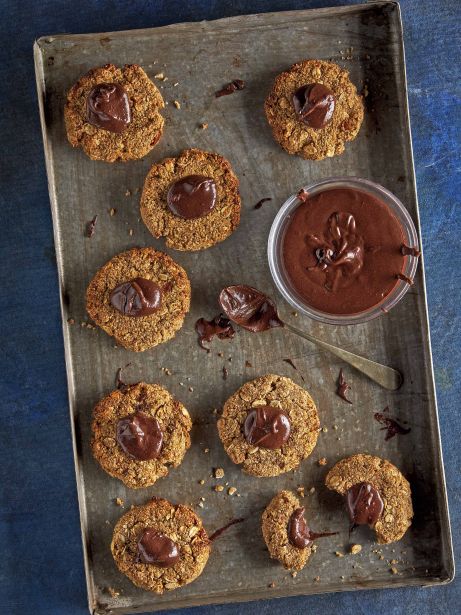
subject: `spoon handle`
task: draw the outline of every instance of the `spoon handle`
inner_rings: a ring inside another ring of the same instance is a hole
[[[402,373],[390,367],[383,365],[361,356],[332,345],[326,342],[300,330],[288,323],[284,322],[284,326],[292,332],[299,336],[328,351],[352,366],[386,389],[393,390],[397,390],[401,385],[403,381]]]

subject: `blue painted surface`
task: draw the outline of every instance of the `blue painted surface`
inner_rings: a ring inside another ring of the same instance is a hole
[[[62,32],[92,32],[157,26],[180,21],[210,19],[247,13],[347,4],[346,0],[238,0],[223,2],[215,0],[178,0],[138,1],[92,0],[68,1],[0,0],[0,133],[3,137],[0,170],[1,269],[0,274],[0,340],[3,362],[0,397],[2,407],[0,457],[0,615],[82,615],[87,613],[81,543],[68,414],[65,371],[58,298],[58,290],[51,221],[34,82],[32,43],[37,36]],[[438,398],[455,548],[459,566],[461,547],[459,532],[461,511],[459,466],[461,323],[459,306],[461,301],[460,200],[461,187],[460,32],[461,5],[458,0],[402,0],[414,149],[419,195]],[[461,584],[457,579],[451,585],[439,588],[377,591],[297,598],[253,604],[189,609],[187,615],[220,615],[260,613],[365,613],[452,614],[460,612]]]

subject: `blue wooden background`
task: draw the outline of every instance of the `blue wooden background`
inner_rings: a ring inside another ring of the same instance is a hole
[[[33,39],[45,34],[94,32],[158,26],[176,22],[216,18],[247,13],[307,8],[352,3],[345,0],[188,0],[126,1],[107,0],[0,0],[0,132],[2,143],[0,158],[0,216],[1,240],[0,303],[1,399],[0,438],[0,615],[78,615],[87,613],[80,533],[67,404],[66,383],[53,237],[35,89],[32,50]],[[461,549],[460,526],[460,412],[461,348],[460,315],[461,257],[460,160],[461,4],[459,0],[402,0],[414,149],[420,205],[438,399],[455,547],[459,565]],[[461,584],[457,579],[450,585],[438,588],[358,592],[193,609],[187,615],[219,615],[284,612],[288,615],[306,612],[328,614],[453,614],[461,612]]]

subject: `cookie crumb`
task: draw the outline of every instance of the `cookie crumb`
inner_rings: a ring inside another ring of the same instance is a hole
[[[315,491],[315,487],[312,487],[309,491],[309,493],[313,494]]]
[[[222,492],[224,489],[223,485],[215,485],[214,487],[214,491],[218,492]]]
[[[197,482],[201,485],[205,484],[205,480],[203,479],[201,479]]]
[[[390,569],[391,573],[395,575],[396,574],[398,574],[398,570],[394,567],[391,567]]]
[[[292,577],[295,578],[296,578],[297,574],[297,571],[292,571],[291,574]]]
[[[320,581],[320,577],[319,576],[315,576],[317,577],[314,577],[313,581],[315,582],[319,582]]]
[[[325,426],[321,428],[321,431],[325,433],[329,432],[328,431],[328,428]]]
[[[198,505],[201,509],[202,507],[203,509],[204,505],[203,501],[199,501]]]
[[[268,584],[268,588],[272,588],[276,587],[276,586],[275,582],[272,582]]]
[[[163,72],[161,72],[156,74],[155,73],[154,78],[161,80],[165,80],[165,77]]]
[[[115,497],[115,504],[118,506],[123,507],[124,505],[124,500],[121,498],[117,497],[116,499]]]
[[[132,236],[133,236],[133,231],[134,233],[133,229],[129,229],[129,235]]]
[[[219,479],[224,477],[224,470],[221,468],[215,468],[214,471],[214,477]]]
[[[327,459],[324,457],[323,457],[318,460],[318,465],[321,466],[325,466],[327,463]]]
[[[125,197],[128,197],[132,195],[130,194],[132,194],[130,190],[127,189],[125,193]]]
[[[341,552],[337,551],[336,550],[335,555],[340,558],[344,557],[344,554]]]
[[[180,102],[178,100],[174,100],[173,103],[174,106],[178,109],[182,108],[181,107]]]
[[[210,449],[209,448],[205,448],[203,452],[205,453],[209,453],[210,451]]]
[[[209,129],[208,128],[208,123],[204,123],[206,122],[202,123],[198,126],[203,130]]]
[[[306,496],[305,495],[305,487],[303,486],[298,486],[296,490],[298,494],[302,497]]]
[[[67,320],[68,324],[73,325],[75,324],[75,319],[73,318],[68,318]]]
[[[113,217],[115,215],[117,210],[115,208],[111,208],[109,211],[110,216]]]
[[[355,555],[356,554],[360,553],[362,549],[362,545],[358,544],[352,544],[350,548],[350,553]]]
[[[120,596],[120,592],[116,590],[112,587],[108,587],[107,590],[110,595],[112,598],[116,598]]]
[[[228,490],[228,494],[232,496],[233,495],[236,493],[237,489],[234,487],[229,487]]]

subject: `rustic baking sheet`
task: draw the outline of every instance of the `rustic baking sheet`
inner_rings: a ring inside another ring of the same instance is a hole
[[[353,175],[375,180],[393,191],[406,205],[417,224],[418,216],[408,116],[400,12],[397,3],[381,2],[349,7],[267,14],[117,33],[44,37],[35,44],[35,58],[58,262],[71,415],[90,609],[93,613],[122,613],[321,592],[449,582],[454,571],[433,378],[422,262],[414,286],[393,312],[367,324],[348,327],[327,326],[295,315],[274,289],[266,260],[266,242],[271,223],[282,202],[302,185],[328,176]],[[192,285],[192,308],[175,340],[138,355],[118,347],[102,330],[85,327],[85,288],[96,270],[115,254],[130,247],[151,245],[164,250],[163,240],[153,240],[139,217],[139,192],[150,164],[192,146],[219,152],[229,159],[241,181],[243,205],[241,226],[228,241],[201,253],[170,253],[188,272]],[[126,380],[162,383],[187,406],[194,420],[193,444],[181,466],[151,488],[132,491],[104,473],[92,458],[89,444],[92,406],[113,389],[116,369],[129,363]],[[228,460],[217,437],[215,409],[246,380],[268,372],[286,375],[307,388],[317,402],[323,428],[313,455],[295,472],[266,480],[246,476]],[[162,72],[167,80],[156,80],[167,103],[165,137],[143,161],[114,164],[93,161],[67,144],[62,114],[67,90],[84,72],[105,63],[140,63],[152,78]],[[368,89],[366,118],[360,134],[341,157],[311,163],[288,155],[273,141],[263,113],[263,101],[276,74],[304,57],[330,59],[347,68],[358,87]],[[142,503],[154,494],[195,506],[210,532],[237,516],[247,519],[217,540],[205,571],[196,583],[159,597],[134,587],[115,567],[109,548],[113,524],[130,505]],[[360,555],[335,556],[348,551],[348,522],[339,497],[323,488],[324,474],[340,457],[364,451],[391,459],[411,480],[415,511],[414,524],[400,543],[377,548],[368,529],[358,529],[352,541],[363,545]],[[326,340],[402,370],[406,380],[400,391],[390,394],[322,351],[280,329],[257,335],[240,330],[233,341],[214,341],[210,355],[198,347],[193,325],[198,317],[216,315],[218,290],[229,283],[248,283],[276,295],[282,317]],[[339,530],[338,536],[319,541],[317,552],[296,579],[269,558],[260,531],[260,512],[278,490],[305,486],[308,519],[314,529]],[[388,440],[372,415],[385,407],[411,427],[411,433]],[[335,383],[341,366],[352,386],[353,407],[335,396]],[[237,488],[239,496],[213,492],[212,467],[224,467],[224,483]],[[246,90],[216,100],[213,93],[235,77],[246,80]],[[85,226],[98,213],[96,233],[91,240],[84,236]],[[256,211],[252,206],[263,197],[273,198]],[[124,501],[124,510],[113,502],[117,497]],[[299,371],[283,361],[291,357]],[[326,456],[326,468],[316,462]],[[204,496],[203,509],[196,507]]]

